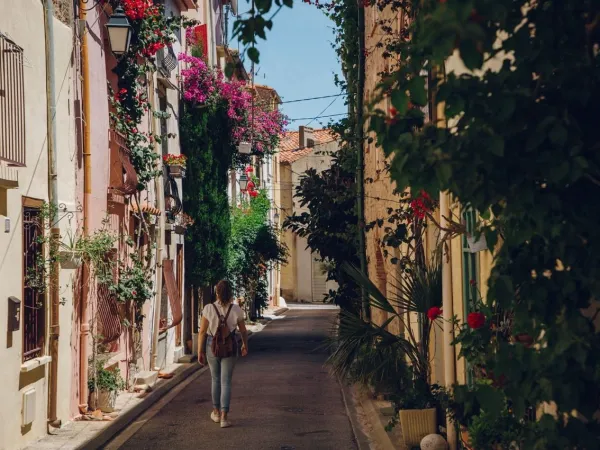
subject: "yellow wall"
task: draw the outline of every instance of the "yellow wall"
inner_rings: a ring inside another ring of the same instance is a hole
[[[286,301],[297,301],[298,297],[297,286],[297,269],[296,265],[297,257],[297,246],[295,234],[289,230],[285,230],[282,234],[282,238],[288,247],[289,253],[288,262],[281,267],[281,287],[283,296]],[[281,217],[282,222],[287,217],[293,213],[293,194],[292,171],[290,163],[281,163],[279,166],[279,182]]]

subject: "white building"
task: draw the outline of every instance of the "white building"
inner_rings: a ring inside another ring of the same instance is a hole
[[[307,212],[294,197],[296,188],[300,183],[300,179],[308,169],[314,169],[319,173],[331,166],[332,154],[338,150],[340,144],[330,130],[326,129],[313,130],[307,127],[301,126],[298,131],[289,131],[281,142],[281,150],[279,156],[279,165],[275,190],[280,192],[280,205],[282,212],[282,218]],[[313,253],[308,247],[306,238],[297,235],[287,229],[284,233],[285,240],[290,252],[288,263],[281,270],[281,287],[282,295],[286,301],[298,302],[322,302],[325,294],[338,286],[334,282],[326,280],[326,274],[318,254]]]

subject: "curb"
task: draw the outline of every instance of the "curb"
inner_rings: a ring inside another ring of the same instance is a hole
[[[94,450],[100,448],[112,439],[116,435],[123,430],[129,425],[138,417],[162,398],[174,387],[196,372],[205,368],[195,362],[181,371],[170,380],[165,383],[163,383],[149,394],[144,401],[139,403],[123,414],[120,415],[105,428],[77,448],[80,450]]]
[[[368,438],[362,431],[357,421],[357,416],[355,404],[351,400],[351,395],[348,386],[342,383],[339,377],[336,378],[338,382],[342,396],[343,401],[355,440],[358,450],[370,450],[370,446]]]
[[[362,398],[364,399],[359,399],[361,406],[368,417],[374,419],[369,421],[373,429],[372,434],[373,439],[385,450],[395,450],[397,447],[393,443],[385,429],[379,420],[377,411],[371,400]]]
[[[149,394],[145,399],[118,417],[107,426],[92,437],[77,447],[78,450],[95,450],[100,449],[128,427],[139,417],[169,393],[174,388],[185,380],[198,372],[198,376],[209,370],[208,366],[200,366],[196,361],[182,370],[171,379],[163,383]],[[248,341],[257,334],[249,332]]]

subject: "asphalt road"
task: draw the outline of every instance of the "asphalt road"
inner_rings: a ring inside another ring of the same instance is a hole
[[[147,422],[126,442],[121,445],[120,449],[164,449],[177,450],[196,449],[219,450],[349,450],[357,449],[339,385],[323,365],[326,358],[326,351],[320,347],[329,333],[336,311],[329,309],[308,309],[304,307],[287,311],[282,317],[272,321],[261,333],[257,333],[249,342],[250,355],[240,359],[234,371],[230,417],[234,427],[222,429],[208,418],[211,410],[210,374],[206,372],[194,380]]]

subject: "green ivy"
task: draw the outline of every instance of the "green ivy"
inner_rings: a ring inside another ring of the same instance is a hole
[[[230,230],[229,202],[227,192],[229,170],[236,156],[236,148],[231,144],[229,122],[225,105],[220,104],[214,107],[198,108],[186,103],[182,111],[180,124],[182,152],[187,156],[186,177],[183,181],[183,206],[187,214],[193,219],[194,223],[187,227],[185,236],[186,248],[185,256],[186,282],[197,287],[209,286],[226,277]]]

